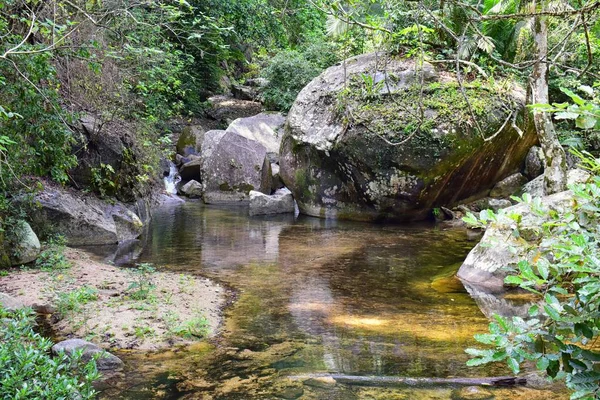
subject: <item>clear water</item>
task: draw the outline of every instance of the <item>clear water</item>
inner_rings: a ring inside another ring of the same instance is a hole
[[[232,289],[232,304],[225,312],[222,330],[218,337],[187,348],[154,353],[121,353],[127,364],[124,376],[115,379],[101,397],[108,399],[269,399],[284,398],[325,399],[457,399],[457,388],[443,386],[395,388],[364,387],[308,381],[307,374],[334,373],[358,375],[417,377],[478,377],[507,375],[503,366],[466,367],[465,347],[474,346],[473,333],[487,331],[488,313],[506,311],[507,300],[474,299],[453,276],[473,244],[462,229],[441,229],[431,225],[394,226],[330,221],[299,216],[248,217],[246,208],[225,209],[208,207],[196,202],[167,205],[156,213],[143,247],[118,254],[116,262],[151,262],[166,270],[191,272],[215,279]],[[568,399],[563,391],[518,388],[487,389],[497,399]],[[507,304],[518,310],[519,304]]]

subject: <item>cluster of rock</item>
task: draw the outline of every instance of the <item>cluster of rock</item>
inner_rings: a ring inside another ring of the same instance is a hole
[[[288,212],[294,212],[293,198],[290,205],[291,194],[283,195],[277,191],[284,187],[279,175],[279,151],[285,117],[278,113],[258,113],[260,114],[235,119],[225,130],[210,130],[206,131],[199,126],[190,126],[183,131],[177,142],[176,148],[177,152],[176,161],[181,179],[178,192],[190,198],[201,198],[206,204],[225,204],[250,203],[252,215]],[[264,196],[270,196],[273,192],[277,193],[266,201]]]

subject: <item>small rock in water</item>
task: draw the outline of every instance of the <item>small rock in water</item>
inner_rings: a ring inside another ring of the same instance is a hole
[[[282,188],[284,189],[277,190],[274,194],[269,196],[257,191],[250,191],[250,201],[249,212],[251,216],[258,215],[289,213],[293,213],[295,209],[293,196],[287,188]]]
[[[453,400],[487,400],[494,399],[494,395],[489,391],[477,386],[469,386],[463,388],[452,391],[451,398]]]
[[[194,180],[191,180],[183,186],[180,189],[183,194],[190,198],[200,198],[202,195],[202,189],[203,191],[202,185],[198,182]]]
[[[303,388],[299,387],[288,387],[277,393],[276,394],[277,397],[288,400],[294,400],[301,397],[304,393],[304,392]]]

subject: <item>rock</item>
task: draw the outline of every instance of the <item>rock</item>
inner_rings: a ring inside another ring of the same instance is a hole
[[[118,202],[110,204],[90,195],[75,194],[68,190],[47,187],[35,197],[35,201],[40,205],[40,209],[34,210],[33,215],[35,224],[47,226],[51,225],[55,227],[57,232],[65,236],[69,245],[95,245],[114,244],[137,238],[143,232],[143,224],[139,217],[122,203]]]
[[[209,116],[217,120],[229,123],[239,118],[250,117],[260,113],[262,110],[262,106],[259,102],[235,99],[228,96],[219,95],[208,98],[208,100],[212,107],[208,111]]]
[[[496,184],[490,193],[490,196],[496,198],[508,197],[514,194],[520,190],[523,185],[527,183],[527,178],[519,172],[509,176]]]
[[[115,118],[108,120],[103,120],[91,114],[85,114],[80,117],[81,126],[78,130],[78,134],[74,135],[75,141],[70,152],[77,157],[77,165],[69,171],[70,182],[77,188],[90,187],[93,183],[95,173],[102,170],[102,165],[110,166],[115,172],[111,173],[104,171],[111,177],[121,176],[133,179],[120,179],[116,194],[117,198],[121,201],[131,201],[140,195],[136,190],[137,181],[133,177],[146,174],[143,163],[130,162],[133,160],[141,160],[146,158],[147,149],[140,145],[141,141],[138,137],[139,126],[133,121],[126,121]]]
[[[544,175],[540,175],[531,181],[526,183],[522,188],[520,193],[529,193],[533,197],[544,197]],[[572,169],[567,172],[567,186],[580,183],[585,183],[591,176],[589,172],[581,169]]]
[[[7,294],[0,292],[0,306],[5,309],[9,311],[12,311],[25,307],[25,304],[19,300]]]
[[[506,208],[512,206],[511,200],[503,199],[497,199],[489,197],[485,197],[485,198],[478,200],[468,204],[468,208],[476,212],[478,212],[486,209],[490,209],[496,212],[501,209]]]
[[[277,398],[278,397],[287,400],[294,400],[300,398],[304,393],[304,389],[300,387],[288,387],[279,391],[275,394]]]
[[[82,361],[86,362],[88,361],[98,353],[99,357],[96,362],[98,370],[104,371],[121,369],[123,366],[123,361],[116,356],[104,350],[92,343],[79,339],[68,339],[55,344],[52,348],[53,354],[57,355],[63,352],[70,356],[77,351],[82,351]]]
[[[264,78],[254,78],[252,79],[247,79],[245,83],[246,83],[246,85],[251,87],[260,88],[266,87],[269,83],[268,79]]]
[[[180,171],[179,169],[179,174],[183,182],[187,182],[193,180],[200,182],[202,181],[202,175],[201,171],[202,159],[196,159],[187,162],[181,166]]]
[[[527,155],[525,161],[524,175],[530,180],[531,180],[543,174],[545,166],[545,160],[542,149],[537,146],[532,146]]]
[[[271,164],[268,155],[269,151],[276,150],[278,141],[276,129],[282,124],[282,117],[277,114],[261,114],[254,117],[238,119],[225,131],[210,131],[206,133],[204,148],[202,155],[201,172],[204,191],[203,196],[204,202],[211,203],[245,202],[249,200],[249,191],[254,190],[267,194],[271,192],[272,182]]]
[[[568,171],[567,176],[567,185],[569,186],[573,185],[587,182],[592,176],[590,173],[584,170],[576,168],[577,169],[572,169]]]
[[[252,101],[256,100],[258,96],[258,92],[253,87],[236,84],[231,84],[231,91],[235,99]]]
[[[185,195],[190,198],[201,198],[203,189],[201,184],[194,180],[191,180],[180,188],[181,192]]]
[[[202,145],[204,138],[205,131],[203,127],[199,125],[191,125],[184,128],[179,137],[176,144],[176,149],[177,153],[185,157],[196,154],[200,153]]]
[[[523,185],[521,190],[521,194],[524,193],[529,193],[533,197],[542,197],[544,194],[544,175],[541,175]]]
[[[520,237],[516,237],[512,234],[515,227],[512,220],[501,220],[488,226],[482,239],[468,255],[457,274],[460,279],[477,286],[485,287],[491,292],[504,290],[504,280],[508,270],[504,267],[515,267],[519,261],[528,258],[529,241],[535,241],[538,237],[538,233],[546,219],[543,217],[533,213],[528,209],[526,204],[522,203],[505,209],[505,213],[520,213],[522,217],[519,226]],[[573,194],[570,190],[542,198],[542,204],[550,210],[561,210],[570,209],[573,204]]]
[[[49,303],[42,303],[36,302],[31,305],[31,307],[36,313],[41,314],[49,315],[53,314],[57,312],[57,308],[51,304]]]
[[[11,262],[14,265],[26,264],[35,261],[41,252],[41,247],[39,239],[27,222],[21,220],[16,223],[14,232],[17,239],[17,244],[16,242],[11,250],[13,256]]]
[[[489,391],[483,388],[476,386],[470,386],[462,388],[453,390],[451,394],[451,400],[489,400],[494,399],[494,395]]]
[[[389,57],[380,53],[363,55],[349,59],[345,64],[329,68],[302,90],[289,113],[280,153],[280,173],[284,183],[292,191],[302,213],[318,217],[363,220],[417,220],[427,218],[432,208],[452,205],[488,190],[520,167],[528,150],[538,140],[533,126],[521,127],[524,132],[522,139],[509,124],[492,140],[486,141],[473,129],[460,92],[456,88],[456,77],[448,72],[438,72],[428,63],[424,67],[426,85],[424,95],[426,128],[412,136],[420,91],[417,84],[421,76],[413,61]],[[479,125],[485,127],[484,135],[491,136],[502,126],[507,117],[499,111],[499,99],[490,91],[480,88],[470,93],[471,101],[480,102]],[[515,88],[511,96],[518,108],[519,115],[524,112],[525,95],[523,90]],[[381,83],[376,88],[366,86],[363,74],[373,74]],[[347,114],[340,112],[340,107],[350,109],[355,120],[347,124]],[[350,87],[341,104],[340,94],[349,81]],[[375,70],[376,65],[386,65],[386,74]]]
[[[261,143],[266,149],[267,153],[272,154],[275,159],[278,155],[281,144],[282,135],[283,135],[282,129],[285,122],[285,117],[279,113],[263,113],[250,117],[237,119],[230,124],[226,131],[228,133],[234,133],[246,138]],[[274,161],[270,159],[271,163]]]
[[[272,163],[271,162],[272,180],[272,190],[273,192],[284,187],[286,185],[284,185],[280,175],[280,168],[278,164]]]
[[[250,198],[249,213],[251,216],[258,215],[279,214],[286,213],[293,213],[295,209],[293,196],[287,188],[277,190],[273,195],[268,195],[255,191],[249,191]]]

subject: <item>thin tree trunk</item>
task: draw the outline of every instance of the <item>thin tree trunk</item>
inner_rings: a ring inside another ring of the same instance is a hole
[[[534,123],[541,146],[545,156],[546,165],[544,176],[544,191],[546,195],[552,194],[566,190],[567,177],[566,172],[567,168],[565,152],[558,140],[550,114],[534,110],[533,115]],[[534,43],[535,49],[534,54],[538,61],[533,68],[531,80],[531,87],[533,103],[549,104],[548,87],[548,65],[547,61],[548,43],[548,28],[545,16],[536,16],[534,22]]]

